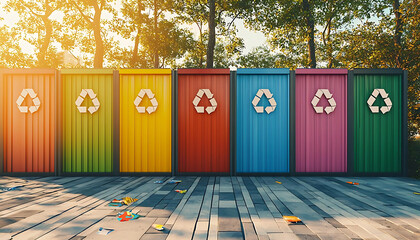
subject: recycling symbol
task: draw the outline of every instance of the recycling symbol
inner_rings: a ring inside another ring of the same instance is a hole
[[[141,89],[138,95],[134,101],[134,104],[136,108],[139,113],[145,113],[146,111],[150,114],[156,111],[158,106],[158,103],[155,97],[153,96],[155,96],[151,90],[149,89]],[[144,107],[139,106],[145,94],[147,95],[150,100],[150,103],[153,105],[146,108]]]
[[[384,101],[386,105],[387,106],[382,106],[380,109],[383,115],[384,114],[390,111],[392,107],[392,103],[388,95],[384,89],[374,89],[371,95],[367,101],[367,103],[372,113],[379,113],[379,107],[377,106],[373,106],[373,104],[378,96],[380,94]]]
[[[256,112],[258,113],[262,113],[264,112],[264,107],[262,106],[257,106],[263,95],[264,95],[268,98],[270,105],[270,106],[265,107],[265,111],[269,114],[275,110],[276,108],[276,102],[274,98],[273,99],[273,94],[271,93],[269,89],[259,89],[257,93],[252,102],[252,106],[253,105]]]
[[[80,94],[75,103],[80,113],[85,113],[88,111],[92,114],[99,110],[100,104],[99,100],[98,100],[96,95],[92,89],[82,89],[81,93]],[[81,105],[88,94],[94,106],[91,106],[88,108],[84,106],[81,106]]]
[[[16,102],[19,110],[22,113],[27,113],[29,109],[30,114],[35,112],[39,109],[40,105],[40,101],[33,89],[23,89],[21,93]],[[32,99],[34,106],[29,106],[31,107],[25,106],[21,106],[24,100],[28,94]]]
[[[316,113],[320,114],[324,111],[328,114],[332,113],[335,109],[336,108],[336,104],[335,99],[331,96],[333,96],[328,89],[318,89],[314,97],[311,102]],[[324,108],[321,106],[317,106],[323,94],[324,95],[325,95],[330,105],[330,106]]]
[[[198,105],[202,98],[204,94],[206,95],[210,102],[211,106],[206,107],[205,111],[206,110],[208,114],[210,114],[215,111],[217,107],[217,103],[214,97],[213,99],[213,95],[214,96],[209,89],[199,89],[193,101],[193,104],[198,114],[199,113],[204,113],[204,107]]]

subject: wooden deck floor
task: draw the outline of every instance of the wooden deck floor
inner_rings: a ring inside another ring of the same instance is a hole
[[[33,178],[0,177],[0,187],[25,185],[14,191],[0,192],[0,239],[94,239],[116,239],[120,240],[139,239],[167,240],[180,239],[351,239],[420,239],[420,196],[412,193],[420,191],[420,181],[406,178],[352,178],[330,177],[176,177],[183,182],[179,184],[155,184],[156,179],[166,181],[174,178],[162,177],[71,177],[63,178],[55,177]],[[106,206],[111,199],[129,196],[140,200],[127,207],[114,208]],[[118,222],[115,215],[122,210],[130,210],[144,217],[128,222]],[[282,215],[295,215],[302,219],[304,223],[289,225],[282,219]],[[97,234],[99,227],[111,228],[115,231],[106,236]],[[165,229],[162,233],[150,227],[153,223],[164,224]],[[186,194],[176,193],[174,189],[189,189]],[[345,181],[355,181],[361,184],[357,186],[348,185]],[[280,185],[274,181],[282,181]]]

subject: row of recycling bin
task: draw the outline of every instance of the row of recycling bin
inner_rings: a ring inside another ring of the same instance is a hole
[[[231,174],[292,174],[405,175],[406,165],[407,113],[407,89],[406,72],[399,69],[300,69],[293,71],[287,69],[240,69],[233,71],[226,69],[126,69],[118,70],[96,69],[66,69],[60,70],[26,69],[0,71],[0,127],[0,174],[55,174],[59,175],[86,174]]]

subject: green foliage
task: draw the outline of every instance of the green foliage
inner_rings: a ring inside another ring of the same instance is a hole
[[[0,46],[0,68],[20,68],[29,66],[33,66],[33,59],[27,54],[23,53],[21,48],[19,45],[19,38],[13,37],[18,34],[16,29],[11,29],[6,26],[0,26],[0,42],[2,43]]]
[[[338,41],[342,44],[336,58],[337,66],[348,68],[402,68],[408,71],[408,115],[409,137],[413,137],[417,133],[420,128],[420,111],[413,106],[420,102],[420,6],[415,4],[416,0],[406,0],[401,4],[400,9],[403,25],[402,29],[401,46],[396,45],[394,41],[395,31],[395,21],[392,11],[388,13],[382,13],[381,18],[378,22],[366,22],[358,24],[355,28],[342,31],[337,37]],[[399,56],[399,63],[397,60]]]
[[[124,38],[133,42],[133,47],[127,47],[120,49],[114,49],[111,60],[115,65],[142,68],[153,68],[155,63],[155,56],[157,56],[159,61],[158,67],[176,66],[176,59],[183,57],[186,52],[191,49],[191,45],[193,41],[192,33],[187,30],[180,27],[177,18],[169,18],[173,4],[173,0],[157,1],[151,0],[147,1],[137,0],[124,0],[120,16],[114,18],[113,29]]]
[[[17,26],[13,31],[17,34],[13,36],[25,41],[34,46],[35,46],[37,58],[34,66],[41,67],[58,67],[57,56],[57,51],[53,44],[56,43],[56,34],[59,27],[59,23],[50,17],[55,13],[63,9],[64,5],[63,1],[57,0],[47,0],[43,1],[31,0],[7,0],[5,7],[5,11],[16,11],[19,15],[19,21],[17,22]]]
[[[233,21],[240,15],[243,7],[238,7],[244,3],[249,3],[249,1],[241,1],[237,0],[229,1],[221,1],[219,0],[215,2],[216,4],[216,41],[214,59],[214,67],[219,68],[223,68],[235,65],[235,62],[241,53],[244,47],[243,39],[236,37],[237,29]],[[206,65],[206,55],[209,31],[207,27],[209,14],[209,9],[206,0],[189,0],[185,1],[179,0],[174,0],[172,6],[179,22],[197,27],[198,31],[198,38],[191,42],[190,48],[185,57],[185,61],[181,64],[177,65],[178,67],[199,68],[204,68]]]
[[[238,60],[238,67],[245,68],[284,68],[289,66],[293,66],[292,60],[288,59],[285,55],[274,53],[271,49],[266,46],[262,46],[254,49],[250,52],[248,54],[240,56]]]
[[[118,45],[118,42],[114,40],[112,31],[106,30],[111,28],[109,22],[104,19],[103,15],[115,15],[116,13],[115,9],[113,9],[112,4],[115,0],[66,0],[65,3],[64,16],[59,37],[62,48],[69,51],[74,50],[79,51],[83,54],[82,58],[84,67],[89,67],[102,68],[104,65],[104,58],[111,56],[110,52],[114,45]]]
[[[350,24],[356,19],[368,18],[375,13],[381,13],[386,5],[380,0],[373,1],[369,0],[342,1],[330,0],[329,1],[317,0],[308,1],[309,7],[309,12],[304,10],[303,1],[276,0],[254,1],[251,6],[245,6],[243,16],[248,26],[253,29],[263,31],[268,38],[269,43],[271,47],[276,49],[282,54],[288,56],[289,63],[291,68],[300,67],[308,67],[310,63],[308,51],[308,40],[310,36],[311,29],[307,21],[307,17],[312,17],[315,25],[315,36],[316,54],[317,62],[321,62],[328,67],[335,67],[340,64],[334,58],[340,50],[341,43],[336,37],[342,29],[350,27]]]

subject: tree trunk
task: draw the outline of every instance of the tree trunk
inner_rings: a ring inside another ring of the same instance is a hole
[[[202,47],[203,41],[202,24],[201,25],[197,23],[198,29],[199,27],[200,38],[200,42],[198,52],[199,50],[200,57],[199,64],[199,68],[202,68],[203,66],[204,58],[203,60],[204,49]]]
[[[157,43],[158,39],[157,38],[157,34],[158,28],[157,30],[158,25],[158,21],[157,11],[158,13],[157,4],[157,0],[154,0],[154,40],[155,44]],[[159,68],[159,60],[158,49],[155,45],[154,50],[154,68]]]
[[[132,56],[132,58],[130,62],[131,67],[135,68],[137,63],[138,63],[139,58],[138,55],[139,46],[142,23],[143,23],[143,20],[139,20],[141,21],[136,22],[137,26],[136,25],[137,31],[135,38],[134,46]],[[145,9],[143,8],[142,4],[142,0],[138,0],[137,3],[137,15],[141,16],[141,11]]]
[[[140,26],[138,26],[137,31],[137,33],[135,39],[133,51],[131,62],[130,64],[132,68],[136,67],[136,65],[138,61],[138,51],[139,47],[140,31]]]
[[[327,41],[328,45],[327,50],[328,61],[328,65],[327,68],[332,68],[333,66],[333,49],[331,40],[330,36],[331,32],[331,26],[332,22],[330,22],[329,26],[328,24],[327,37]]]
[[[206,68],[213,68],[214,64],[214,52],[216,40],[216,36],[215,29],[216,31],[215,12],[215,0],[208,0],[209,8],[209,17],[208,21],[209,31],[209,38],[208,42],[207,51]]]
[[[395,66],[398,68],[402,67],[401,66],[400,51],[401,53],[401,46],[402,26],[402,22],[400,10],[400,4],[399,0],[394,0],[393,5],[393,9],[395,17],[395,25],[394,40],[394,44],[396,53],[395,58],[396,61]]]
[[[42,19],[45,25],[45,37],[43,41],[40,49],[38,55],[37,53],[38,62],[38,66],[41,67],[48,67],[48,65],[46,61],[46,57],[47,53],[50,43],[52,35],[52,31],[53,29],[51,21],[47,18],[49,17],[43,17],[43,19]]]
[[[306,21],[308,38],[309,61],[309,67],[314,68],[316,68],[315,44],[314,35],[314,20],[312,11],[310,5],[309,0],[304,0],[302,1],[302,5],[304,12]]]
[[[94,68],[103,68],[104,54],[104,45],[103,40],[101,34],[101,10],[95,10],[94,18],[93,23],[93,28],[95,41],[95,45],[96,49],[95,48],[94,64]]]

